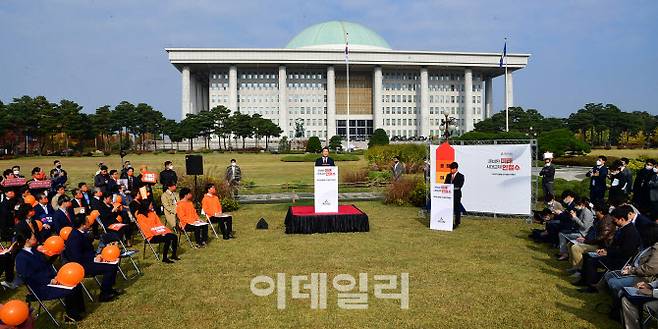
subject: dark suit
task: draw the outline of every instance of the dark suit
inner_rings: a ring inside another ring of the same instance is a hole
[[[461,204],[462,194],[462,188],[465,182],[465,176],[459,172],[452,174],[448,174],[445,179],[445,184],[453,184],[453,209],[455,217],[455,221],[453,226],[456,228],[461,222],[461,214],[463,210],[463,205]]]
[[[597,270],[600,266],[599,262],[603,263],[609,270],[618,270],[622,268],[627,261],[637,253],[641,244],[641,237],[635,226],[631,222],[623,227],[618,229],[612,241],[606,250],[607,256],[592,257],[586,252],[583,257],[582,274],[581,279],[585,284],[592,285],[599,281],[600,276]]]
[[[315,160],[315,166],[335,166],[334,160],[330,157],[321,157]]]
[[[18,203],[19,199],[15,197],[11,199],[5,199],[0,205],[0,234],[1,240],[5,241],[10,240],[13,235],[14,228],[15,224],[15,207]]]
[[[603,203],[605,197],[606,187],[606,180],[608,173],[608,168],[604,165],[600,166],[602,167],[594,166],[586,175],[587,177],[591,177],[590,186],[590,201],[595,204],[599,203]],[[594,173],[598,173],[598,176],[593,176]]]
[[[74,215],[71,209],[68,209],[66,212],[61,208],[54,213],[53,217],[53,221],[56,228],[56,232],[59,232],[62,228],[67,227],[72,227],[73,223]]]
[[[51,227],[49,231],[44,228],[44,232],[42,232],[42,235],[47,236],[51,235],[53,233],[58,234],[59,231],[56,226],[53,222],[53,218],[55,211],[50,204],[47,204],[44,209],[44,205],[38,204],[35,208],[35,218],[43,223],[48,225]]]
[[[170,184],[177,184],[177,180],[178,180],[177,174],[174,170],[166,169],[162,171],[161,171],[159,175],[159,179],[164,191],[167,190],[167,186]]]
[[[45,260],[45,256],[34,248],[29,252],[24,249],[19,251],[16,257],[16,270],[18,274],[24,281],[28,285],[32,288],[39,298],[46,300],[61,298],[65,299],[66,310],[67,314],[76,317],[85,310],[81,286],[79,284],[72,290],[51,287],[47,286],[56,275],[54,268]]]
[[[658,233],[657,229],[658,225],[647,217],[642,214],[637,214],[635,219],[633,223],[638,231],[642,240],[642,245],[647,247],[653,245],[657,240],[653,237]]]
[[[103,175],[99,173],[99,174],[95,176],[94,181],[94,186],[98,188],[100,188],[103,193],[103,195],[107,195],[107,187],[110,179],[109,175]]]
[[[96,263],[94,259],[96,255],[94,247],[92,243],[92,237],[83,233],[76,229],[73,229],[65,243],[64,257],[70,262],[76,262],[82,265],[85,270],[85,276],[90,276],[103,275],[103,279],[101,285],[102,292],[107,294],[111,293],[116,280],[118,265],[110,264]]]
[[[80,199],[73,198],[71,202],[72,202],[72,207],[73,209],[78,208],[83,208],[85,209],[85,213],[88,214],[90,211],[89,205],[85,199],[84,198]]]

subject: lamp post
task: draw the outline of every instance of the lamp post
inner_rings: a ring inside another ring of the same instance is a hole
[[[456,120],[454,117],[449,117],[449,113],[447,112],[443,112],[444,117],[441,121],[441,125],[443,126],[444,132],[443,131],[443,136],[446,141],[450,138],[451,135],[450,130],[450,125],[454,124]]]

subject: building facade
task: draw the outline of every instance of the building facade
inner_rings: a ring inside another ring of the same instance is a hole
[[[300,127],[305,137],[317,136],[327,140],[335,135],[346,136],[349,123],[351,140],[366,140],[376,128],[383,128],[390,137],[397,136],[411,137],[441,135],[441,119],[446,112],[457,120],[454,129],[459,133],[471,131],[476,123],[489,117],[493,110],[493,78],[505,75],[505,69],[500,66],[501,53],[442,52],[393,50],[385,40],[371,30],[355,23],[332,21],[311,26],[293,38],[284,49],[166,48],[170,61],[182,74],[182,117],[221,105],[244,114],[259,114],[279,125],[283,131],[282,136],[292,137]],[[505,90],[506,104],[513,106],[513,72],[526,67],[530,54],[507,54],[507,74]],[[346,41],[350,43],[346,61]]]

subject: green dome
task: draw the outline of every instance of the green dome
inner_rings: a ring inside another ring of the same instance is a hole
[[[379,35],[373,31],[359,24],[342,21],[328,21],[311,26],[305,29],[294,37],[285,47],[291,49],[305,48],[328,49],[344,49],[345,45],[345,34],[349,33],[349,43],[350,49],[391,49],[390,45]]]

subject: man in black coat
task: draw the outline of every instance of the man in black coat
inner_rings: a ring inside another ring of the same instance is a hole
[[[554,197],[555,197],[553,185],[554,185],[555,167],[552,163],[552,158],[544,158],[545,166],[541,170],[539,174],[542,178],[542,188],[544,196],[545,203],[547,203]]]
[[[322,150],[322,157],[318,158],[315,162],[315,166],[335,166],[334,160],[330,157],[329,156],[329,151],[328,147],[324,147]]]
[[[178,181],[177,173],[172,169],[174,169],[173,164],[171,161],[165,161],[164,164],[165,169],[164,170],[160,172],[159,177],[160,182],[162,185],[163,191],[166,191],[168,186],[175,185],[177,185],[177,179]]]
[[[584,253],[581,279],[573,284],[585,286],[580,292],[594,293],[598,291],[595,286],[601,276],[596,269],[602,266],[609,270],[620,270],[628,261],[632,257],[637,254],[641,243],[640,233],[632,223],[627,209],[624,206],[614,209],[611,214],[618,228],[612,241],[608,247],[604,249],[598,249],[595,256],[588,253]]]
[[[109,193],[108,192],[107,190],[110,177],[108,173],[108,167],[104,165],[103,164],[100,168],[100,172],[95,176],[94,181],[94,185],[96,188],[100,188],[104,195]]]
[[[594,167],[587,172],[586,176],[591,178],[590,183],[590,200],[593,204],[602,203],[604,202],[605,195],[606,189],[606,181],[608,174],[608,169],[606,166],[607,157],[603,156],[599,156]]]
[[[453,184],[453,210],[455,218],[454,217],[453,229],[455,229],[460,225],[461,221],[461,215],[463,208],[461,203],[462,195],[462,188],[464,184],[465,180],[465,176],[458,171],[458,162],[452,162],[449,166],[450,170],[450,174],[446,176],[444,184]]]
[[[633,204],[637,206],[640,211],[646,213],[650,208],[651,202],[649,196],[649,187],[648,183],[654,174],[653,168],[657,163],[652,159],[648,159],[645,164],[645,168],[644,168],[638,172],[633,185]]]
[[[15,223],[14,222],[16,216],[15,215],[16,208],[20,201],[16,194],[15,189],[8,189],[5,193],[5,197],[0,206],[0,240],[4,241],[8,241],[12,238],[14,230]]]

